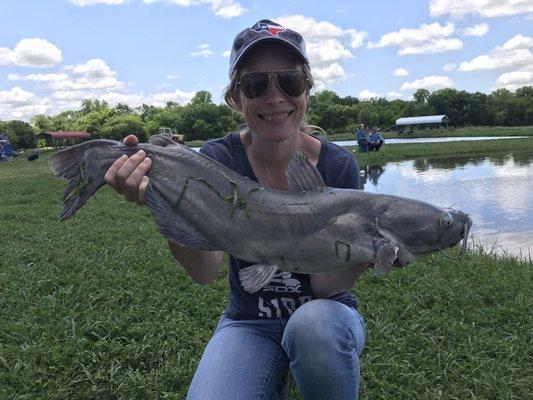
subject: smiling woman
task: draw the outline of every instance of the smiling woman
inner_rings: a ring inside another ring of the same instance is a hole
[[[283,399],[287,392],[290,372],[305,399],[354,399],[358,397],[360,373],[358,360],[365,343],[364,323],[355,299],[349,290],[367,265],[334,272],[307,275],[274,269],[275,265],[254,264],[230,255],[229,262],[230,302],[205,350],[191,384],[188,395],[189,400]],[[236,35],[231,52],[229,73],[230,83],[225,94],[226,102],[243,116],[246,123],[243,129],[221,138],[205,142],[200,151],[208,156],[265,187],[291,190],[285,172],[294,153],[301,152],[313,164],[327,186],[337,188],[359,189],[358,165],[352,154],[341,147],[307,134],[305,118],[309,95],[313,83],[304,41],[300,34],[269,20],[262,20]],[[108,171],[105,180],[131,201],[144,202],[151,162],[142,151],[134,155],[117,160]],[[209,283],[217,277],[223,258],[222,252],[197,250],[169,243],[172,254],[184,267],[191,278],[200,283]],[[240,271],[253,265],[259,270],[274,270],[268,283],[257,291],[246,291],[241,282]],[[279,237],[263,237],[259,240],[252,240],[243,227],[236,235],[258,254],[256,241],[272,246]],[[125,142],[135,144],[137,139],[129,137]],[[289,255],[284,253],[279,255],[280,261]]]

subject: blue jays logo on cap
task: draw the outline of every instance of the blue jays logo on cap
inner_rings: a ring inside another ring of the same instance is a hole
[[[252,29],[257,32],[265,31],[274,36],[279,34],[281,32],[286,31],[284,30],[286,29],[279,25],[274,25],[263,22],[259,22],[250,29]]]

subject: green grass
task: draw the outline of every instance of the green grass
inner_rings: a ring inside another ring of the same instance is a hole
[[[64,182],[56,179],[46,170],[46,156],[31,164],[23,159],[0,165],[0,236],[3,240],[0,245],[0,399],[182,399],[204,348],[227,301],[227,278],[225,268],[216,282],[207,286],[194,285],[170,255],[165,241],[156,229],[149,210],[126,202],[106,186],[71,220],[60,223],[57,219]],[[531,395],[532,335],[531,266],[509,258],[496,258],[480,250],[477,254],[468,254],[460,263],[433,256],[383,277],[364,275],[354,290],[367,323],[367,343],[362,358],[361,399],[525,399]],[[300,398],[294,390],[291,399]]]
[[[386,138],[402,138],[406,139],[424,137],[459,137],[494,136],[533,136],[533,126],[507,127],[504,126],[488,127],[479,126],[481,127],[468,127],[444,129],[439,130],[435,129],[427,130],[419,130],[412,135],[405,134],[399,135],[394,132],[387,132],[382,135]],[[345,132],[347,133],[327,135],[330,140],[354,140],[355,132]]]
[[[384,144],[379,152],[361,153],[356,146],[349,148],[355,155],[361,168],[366,165],[383,165],[388,162],[394,161],[411,160],[419,160],[430,157],[432,158],[467,157],[487,156],[504,160],[507,152],[533,154],[533,138],[494,140],[480,141],[469,141],[438,143]]]

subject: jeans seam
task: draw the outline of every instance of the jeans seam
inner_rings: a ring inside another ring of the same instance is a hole
[[[269,400],[266,398],[267,390],[267,389],[271,383],[274,375],[274,373],[281,359],[283,353],[283,349],[281,349],[278,354],[277,360],[274,362],[269,376],[265,383],[263,391],[263,400]]]

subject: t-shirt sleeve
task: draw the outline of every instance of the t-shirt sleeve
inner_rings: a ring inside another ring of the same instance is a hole
[[[359,189],[360,182],[359,167],[357,162],[355,158],[352,154],[348,153],[344,160],[343,168],[344,170],[342,174],[343,178],[341,182],[342,188],[355,189]]]

